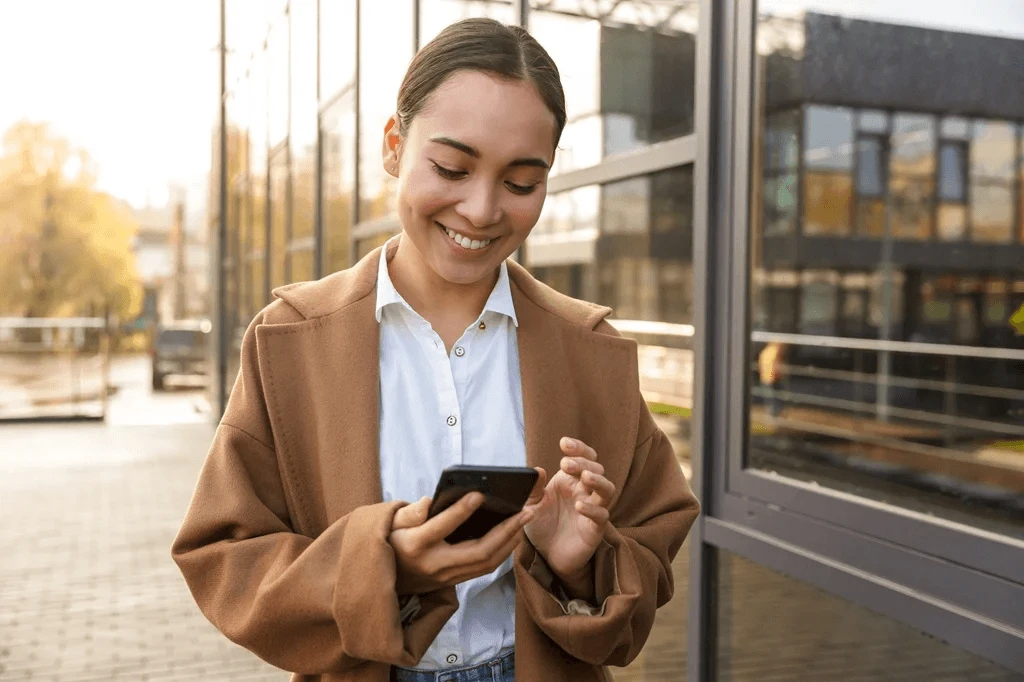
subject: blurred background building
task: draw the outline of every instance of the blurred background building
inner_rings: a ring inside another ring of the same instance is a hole
[[[278,286],[344,269],[398,232],[394,179],[381,171],[381,133],[411,55],[446,25],[465,16],[486,16],[527,26],[559,63],[570,116],[552,172],[544,214],[518,257],[536,276],[569,295],[612,306],[615,326],[638,341],[642,387],[706,508],[675,568],[681,595],[661,614],[642,658],[616,679],[1021,679],[1024,667],[1024,332],[1010,322],[1024,300],[1024,5],[1008,0],[980,2],[745,0],[740,2],[569,0],[281,0],[262,4],[228,0],[226,7],[225,212],[211,212],[211,246],[223,228],[223,248],[211,270],[225,304],[219,311],[218,383],[222,401],[235,378],[242,332]],[[215,137],[210,206],[219,204],[220,138]]]

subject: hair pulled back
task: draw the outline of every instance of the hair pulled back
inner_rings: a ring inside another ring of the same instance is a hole
[[[410,64],[399,90],[397,105],[398,131],[404,135],[412,121],[425,107],[431,94],[456,72],[463,70],[483,71],[507,79],[528,81],[534,84],[556,121],[555,146],[566,123],[565,99],[558,69],[548,53],[525,29],[485,18],[468,18],[450,25],[418,51]]]

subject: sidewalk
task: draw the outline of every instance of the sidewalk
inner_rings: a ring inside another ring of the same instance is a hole
[[[0,679],[12,682],[19,680],[263,680],[281,682],[289,677],[226,640],[201,616],[171,558],[169,548],[191,496],[196,476],[212,436],[212,426],[203,423],[166,426],[108,426],[100,424],[0,425],[0,498],[4,514],[0,537],[4,554],[0,567]]]

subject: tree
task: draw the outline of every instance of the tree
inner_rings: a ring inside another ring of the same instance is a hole
[[[73,148],[67,140],[53,134],[46,125],[24,122],[15,125],[4,134],[0,148],[0,314],[34,317],[101,314],[106,311],[123,319],[134,316],[141,306],[142,290],[132,254],[132,240],[138,228],[129,206],[95,188],[95,166],[85,151]]]

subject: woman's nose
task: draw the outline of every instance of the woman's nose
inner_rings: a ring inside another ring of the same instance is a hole
[[[488,183],[480,182],[469,188],[469,194],[457,205],[456,212],[477,228],[485,228],[498,222],[501,217],[501,209],[494,189]]]

